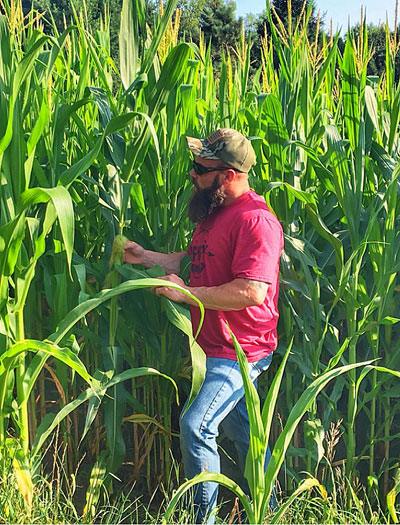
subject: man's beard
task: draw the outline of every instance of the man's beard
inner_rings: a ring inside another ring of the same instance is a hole
[[[210,188],[201,189],[197,186],[195,180],[193,183],[196,187],[192,194],[188,207],[188,216],[191,221],[196,223],[205,219],[214,213],[218,209],[223,206],[226,199],[226,195],[223,189],[221,189],[221,185],[218,180],[218,176],[217,174]]]

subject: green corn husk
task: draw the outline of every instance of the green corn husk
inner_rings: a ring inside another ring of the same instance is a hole
[[[125,247],[128,241],[126,237],[122,235],[119,235],[115,237],[112,248],[109,263],[110,271],[107,275],[104,282],[104,288],[112,288],[119,283],[119,279],[114,277],[117,277],[117,271],[113,268],[115,264],[122,264]]]
[[[119,235],[115,237],[113,244],[109,263],[109,267],[112,268],[114,264],[121,264],[123,261],[123,257],[125,248],[128,240],[124,235]]]

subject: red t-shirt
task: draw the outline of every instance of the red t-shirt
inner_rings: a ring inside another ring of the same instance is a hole
[[[231,204],[218,210],[210,217],[198,224],[188,250],[191,260],[190,286],[218,286],[229,282],[236,278],[245,278],[269,283],[266,299],[262,305],[247,307],[238,311],[226,311],[206,310],[204,322],[198,338],[198,342],[208,357],[222,357],[236,360],[236,353],[226,323],[227,321],[250,362],[259,360],[272,352],[277,347],[277,337],[276,328],[278,319],[279,267],[280,254],[283,248],[283,234],[281,225],[267,206],[263,198],[250,190]],[[196,307],[191,307],[193,332],[196,333],[200,318],[200,310]]]

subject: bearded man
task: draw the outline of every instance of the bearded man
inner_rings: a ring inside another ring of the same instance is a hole
[[[195,189],[188,207],[188,216],[197,226],[187,251],[170,254],[164,254],[147,250],[132,241],[126,245],[124,261],[148,266],[161,265],[168,275],[163,278],[183,287],[203,303],[205,310],[204,323],[197,340],[206,354],[206,376],[198,395],[180,421],[181,445],[186,477],[191,478],[204,471],[220,473],[220,462],[216,440],[221,425],[227,436],[234,441],[240,465],[243,473],[249,444],[249,423],[242,379],[233,343],[227,327],[227,322],[248,358],[250,375],[255,384],[260,373],[268,368],[277,340],[279,261],[283,245],[283,235],[280,223],[267,206],[264,200],[249,188],[248,172],[256,162],[256,156],[250,141],[237,131],[225,128],[218,130],[203,140],[187,137],[188,146],[195,156],[190,174]],[[197,507],[197,522],[213,523],[218,486],[215,482],[198,484],[195,494],[195,503]],[[154,292],[177,302],[185,302],[190,305],[193,333],[197,332],[201,312],[194,300],[178,290],[158,286]],[[188,253],[191,258],[190,286],[186,285],[178,275],[181,259]]]

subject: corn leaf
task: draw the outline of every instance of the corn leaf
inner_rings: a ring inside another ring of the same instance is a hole
[[[318,487],[322,494],[326,495],[326,490],[324,486],[320,484],[320,482],[315,478],[311,477],[302,481],[295,491],[291,494],[289,498],[285,502],[285,503],[279,506],[278,512],[276,512],[271,520],[270,524],[282,523],[282,518],[291,505],[298,497],[302,493],[306,491],[310,491],[314,487]]]
[[[264,514],[266,512],[272,492],[274,484],[285,456],[292,437],[297,426],[305,413],[314,401],[319,392],[333,379],[343,374],[362,366],[369,365],[371,361],[368,362],[356,363],[344,366],[331,370],[322,374],[311,383],[302,394],[292,409],[285,425],[273,448],[272,455],[265,474],[266,487],[262,509]]]
[[[191,355],[192,369],[192,379],[191,390],[182,415],[187,411],[199,392],[204,380],[206,372],[206,356],[203,350],[193,337],[192,326],[189,311],[185,308],[178,304],[166,299],[164,302],[168,304],[166,311],[168,319],[178,328],[188,336]]]
[[[35,204],[51,201],[56,211],[65,247],[69,271],[71,272],[71,264],[74,241],[74,225],[75,225],[72,201],[67,189],[60,186],[55,188],[35,188],[26,190],[21,196],[20,201],[20,208],[24,210]]]
[[[0,374],[5,373],[4,361],[11,361],[7,366],[12,366],[12,359],[27,351],[34,352],[42,352],[48,355],[52,356],[61,361],[77,372],[83,379],[91,384],[94,380],[87,371],[85,366],[79,358],[68,348],[60,348],[58,345],[44,341],[40,341],[28,339],[14,344],[7,350],[0,355]],[[28,370],[26,375],[29,375]]]
[[[63,407],[57,414],[53,414],[43,422],[38,428],[32,448],[32,458],[40,453],[41,448],[51,433],[62,420],[82,404],[89,400],[94,396],[98,396],[103,397],[107,390],[123,381],[138,377],[149,375],[157,375],[166,379],[172,382],[177,390],[175,382],[170,378],[154,369],[143,367],[142,368],[130,369],[112,378],[107,382],[102,383],[98,382],[83,392],[74,400]]]
[[[247,515],[248,523],[258,523],[255,519],[252,507],[246,495],[238,484],[223,474],[217,473],[202,472],[193,478],[183,483],[175,492],[165,511],[164,517],[162,523],[165,524],[169,523],[172,517],[172,514],[178,502],[184,494],[198,483],[211,482],[218,483],[232,491],[240,500]]]
[[[245,475],[248,482],[254,505],[256,506],[255,512],[256,522],[260,522],[258,503],[260,503],[264,494],[264,465],[266,449],[265,428],[261,417],[260,400],[256,389],[250,377],[247,358],[235,336],[227,326],[233,341],[243,381],[247,409],[249,418],[250,434],[249,450],[246,460]]]
[[[21,449],[17,450],[13,459],[13,464],[14,470],[17,480],[18,487],[22,495],[28,512],[28,516],[32,515],[31,514],[33,498],[33,485],[32,478],[27,457]]]
[[[393,488],[388,492],[386,500],[387,500],[387,504],[393,523],[399,523],[395,506],[395,501],[397,496],[400,492],[400,469],[398,469],[396,473],[394,481],[395,483]]]

